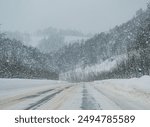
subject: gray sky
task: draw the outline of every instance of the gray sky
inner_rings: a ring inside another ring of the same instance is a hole
[[[106,31],[115,26],[125,22],[132,18],[135,14],[136,10],[140,8],[145,8],[148,0],[0,0],[0,24],[2,24],[1,28],[4,30],[9,30],[14,31],[16,30],[21,31],[25,31],[29,32],[44,28],[51,26],[58,28],[68,29],[73,29],[80,30],[84,32],[90,32],[95,33],[97,32]]]

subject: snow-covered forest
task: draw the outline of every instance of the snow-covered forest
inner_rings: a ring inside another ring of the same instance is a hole
[[[6,39],[4,34],[0,34],[0,77],[3,78],[39,78],[54,79],[58,79],[58,74],[55,68],[53,68],[53,63],[50,55],[41,53],[40,51],[35,48],[31,47],[28,47],[24,45],[19,41],[15,40],[12,40],[8,38],[7,37]]]
[[[92,38],[88,40],[83,44],[74,44],[66,47],[62,49],[61,53],[56,54],[56,59],[58,55],[59,62],[58,60],[58,66],[63,70],[61,75],[62,79],[77,81],[88,81],[105,79],[116,78],[126,78],[139,77],[143,75],[149,75],[150,73],[150,16],[150,8],[149,3],[146,10],[141,9],[136,12],[136,16],[126,23],[123,24],[112,29],[106,33],[101,33],[96,35]],[[63,71],[66,71],[65,74]]]
[[[150,4],[148,4],[146,10],[140,9],[136,12],[136,15],[132,19],[125,23],[109,30],[108,32],[102,32],[97,34],[89,39],[83,40],[77,40],[71,43],[64,44],[64,36],[77,36],[88,37],[92,35],[84,35],[80,32],[71,30],[58,30],[53,28],[49,28],[38,32],[37,36],[38,35],[43,37],[38,45],[34,47],[30,46],[23,42],[24,40],[17,40],[10,37],[10,32],[6,33],[6,35],[2,32],[0,34],[0,78],[24,78],[51,79],[57,79],[71,81],[75,82],[84,81],[89,81],[106,79],[117,78],[125,78],[140,77],[144,75],[150,75]],[[29,37],[25,40],[28,42]]]

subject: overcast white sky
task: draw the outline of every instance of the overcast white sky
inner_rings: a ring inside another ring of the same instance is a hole
[[[90,32],[94,33],[108,30],[116,25],[120,24],[127,21],[132,18],[135,14],[136,10],[140,8],[145,8],[148,0],[0,0],[0,24],[2,24],[1,28],[4,30],[9,30],[14,31],[16,30],[21,31],[25,31],[29,32],[44,28],[51,26],[58,28],[68,29],[73,29],[80,30],[84,32]]]

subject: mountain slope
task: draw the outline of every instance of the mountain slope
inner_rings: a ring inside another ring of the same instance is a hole
[[[11,40],[2,36],[0,38],[0,76],[1,78],[5,77],[10,78],[44,78],[53,79],[57,79],[58,77],[57,73],[54,72],[57,71],[53,67],[52,61],[50,56],[45,54],[40,53],[37,49],[30,47],[25,46],[20,42],[15,40]]]
[[[127,55],[129,60],[125,60],[121,63],[114,69],[112,73],[118,73],[116,74],[109,74],[103,77],[99,76],[98,77],[96,73],[96,79],[113,78],[118,77],[116,78],[122,77],[122,78],[126,77],[130,77],[142,75],[145,73],[140,74],[136,74],[141,72],[136,71],[135,73],[130,67],[133,61],[131,60],[132,58],[132,52],[136,52],[131,46],[138,45],[137,41],[140,41],[141,36],[138,35],[143,33],[144,28],[143,28],[147,20],[147,24],[149,22],[148,18],[150,17],[149,12],[150,12],[149,8],[144,11],[140,9],[139,11],[138,9],[136,16],[126,23],[123,24],[119,26],[117,26],[113,29],[106,33],[101,33],[88,40],[84,43],[80,44],[76,43],[72,44],[73,45],[66,46],[56,53],[54,54],[55,62],[59,68],[62,74],[64,73],[62,72],[71,72],[69,71],[75,72],[76,68],[81,68],[81,70],[85,68],[99,64],[100,64],[104,61],[112,57],[120,55]],[[74,74],[73,72],[66,76],[73,77],[75,76],[73,75],[78,75],[78,73]],[[147,38],[143,34],[142,39]],[[147,31],[147,33],[149,33],[148,29],[150,28],[146,27]],[[138,67],[137,69],[138,71],[142,68]],[[147,43],[149,44],[149,38],[146,39],[148,39]],[[148,52],[144,55],[148,56]],[[142,57],[138,59],[142,61]],[[129,51],[129,49],[133,49],[132,51]],[[122,72],[122,76],[118,76],[121,74]],[[95,78],[94,78],[90,80],[95,80]],[[145,64],[141,65],[139,66],[145,66],[143,65]],[[118,72],[121,70],[121,73]],[[147,34],[148,38],[149,34]],[[75,79],[77,79],[76,76]],[[97,74],[100,75],[102,74]]]

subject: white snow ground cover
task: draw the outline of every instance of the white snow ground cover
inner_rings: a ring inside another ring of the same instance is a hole
[[[30,90],[30,92],[33,88],[33,90],[38,89],[40,89],[50,87],[58,87],[58,86],[66,84],[66,82],[59,81],[47,80],[41,80],[25,79],[0,79],[0,98],[3,97],[12,96],[10,95],[15,95],[26,92]]]
[[[136,90],[143,91],[145,93],[150,93],[150,76],[144,75],[146,76],[143,76],[140,78],[122,79],[112,79],[100,81],[96,81],[93,83],[100,84],[98,83],[103,84],[105,84],[105,86],[110,87],[114,87],[120,89],[126,90],[127,91],[131,91]]]
[[[144,76],[140,78],[124,79],[112,79],[99,81],[89,82],[84,82],[78,83],[78,92],[74,92],[77,93],[69,100],[64,102],[64,105],[59,109],[89,109],[94,110],[92,109],[103,110],[145,110],[150,109],[150,76]]]
[[[0,109],[25,109],[31,105],[37,102],[43,98],[44,98],[49,95],[49,93],[45,91],[50,91],[51,89],[55,89],[52,93],[67,86],[69,86],[71,85],[66,82],[61,81],[45,80],[41,80],[23,79],[0,79]],[[45,94],[42,94],[42,92],[45,92]],[[37,95],[41,93],[41,95],[39,96]],[[32,97],[33,95],[33,99]]]
[[[114,109],[118,110],[123,109],[127,110],[134,109],[132,110],[139,109],[150,109],[150,76],[144,76],[140,78],[124,79],[112,79],[99,81],[89,82],[73,83],[69,83],[61,81],[41,80],[37,80],[15,79],[0,79],[0,109],[26,109],[31,106],[34,105],[32,109],[70,109],[74,110],[77,109],[94,109],[100,110],[109,109],[114,110]],[[46,98],[54,94],[51,99]],[[58,92],[58,94],[54,93]],[[51,91],[49,90],[54,89]],[[42,101],[42,103],[39,102]]]
[[[92,84],[94,84],[96,88],[98,88],[101,92],[102,93],[112,100],[118,105],[124,109],[150,109],[150,76],[144,76],[140,78],[122,79],[112,79],[100,81],[96,81]]]

